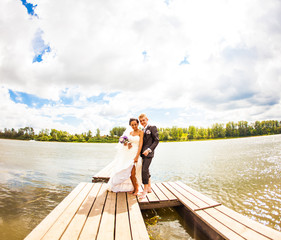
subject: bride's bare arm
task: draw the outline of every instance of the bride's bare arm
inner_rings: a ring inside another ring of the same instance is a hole
[[[139,134],[140,137],[138,151],[134,160],[134,162],[137,162],[140,155],[143,143],[143,133],[144,135],[143,131],[140,131],[140,136]]]

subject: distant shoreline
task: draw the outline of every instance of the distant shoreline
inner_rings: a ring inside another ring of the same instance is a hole
[[[186,142],[201,141],[205,141],[222,140],[229,140],[233,139],[250,138],[259,137],[270,136],[281,135],[280,133],[276,134],[267,134],[263,135],[249,136],[232,137],[219,138],[203,139],[197,139],[181,140],[176,140],[178,141],[171,140],[165,141],[161,140],[160,142]]]
[[[174,142],[197,141],[243,138],[246,137],[261,136],[281,134],[281,121],[275,120],[267,120],[263,121],[256,121],[253,123],[248,123],[247,121],[229,122],[225,124],[221,123],[216,123],[207,128],[192,126],[186,128],[176,127],[176,126],[165,128],[158,128],[159,138],[160,142]],[[99,127],[93,133],[90,129],[87,132],[71,134],[66,131],[54,129],[43,129],[36,133],[32,127],[25,127],[15,130],[14,128],[10,129],[5,128],[4,131],[0,130],[0,138],[9,139],[30,140],[54,142],[77,142],[100,143],[118,143],[120,136],[125,133],[126,127],[115,127],[109,131],[109,134],[102,136]]]
[[[268,136],[281,135],[280,133],[276,134],[270,134],[253,136],[249,136],[231,137],[218,138],[204,139],[197,139],[179,140],[161,140],[158,142],[164,143],[183,142],[191,142],[204,141],[223,140],[239,139],[244,138],[248,138],[261,137]],[[41,142],[60,143],[83,143],[87,144],[96,143],[110,143],[108,144],[118,143],[118,139],[114,141],[104,141],[100,140],[95,142],[95,141],[88,142],[70,141],[48,141],[40,140],[28,139],[24,139],[6,138],[0,137],[0,139],[9,140],[23,141],[30,142]]]

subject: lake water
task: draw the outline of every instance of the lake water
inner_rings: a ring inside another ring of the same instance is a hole
[[[277,230],[281,231],[281,135],[249,138],[222,140],[172,143],[159,143],[151,166],[152,182],[180,180],[195,189],[234,210],[252,219]],[[6,140],[0,140],[0,238],[9,240],[22,239],[81,181],[90,182],[93,175],[109,163],[114,157],[116,151],[115,144],[59,143],[51,142],[41,142]],[[170,208],[143,212],[150,235],[155,239],[193,239],[189,236],[190,231],[181,218],[174,210]]]

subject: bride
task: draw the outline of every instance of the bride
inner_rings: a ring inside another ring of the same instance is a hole
[[[124,132],[122,136],[126,138],[127,137],[129,142],[121,143],[119,141],[117,148],[118,148],[116,156],[113,162],[109,164],[106,168],[111,168],[112,171],[110,175],[110,179],[108,183],[108,187],[110,191],[117,192],[130,192],[137,196],[139,190],[139,186],[141,183],[142,158],[140,156],[141,151],[143,142],[143,131],[138,128],[139,124],[139,120],[135,118],[130,118],[129,123],[130,127]]]

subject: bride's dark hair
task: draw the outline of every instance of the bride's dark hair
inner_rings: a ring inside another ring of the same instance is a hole
[[[135,121],[139,124],[139,120],[136,118],[130,118],[129,123],[130,126],[131,124],[132,123],[130,122]]]

